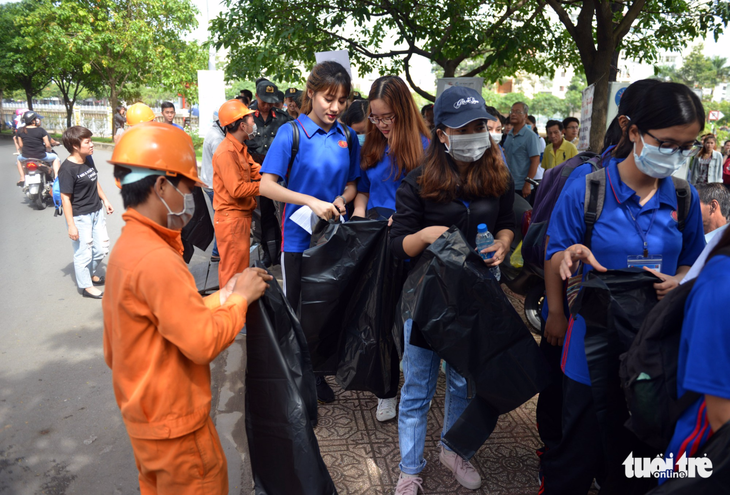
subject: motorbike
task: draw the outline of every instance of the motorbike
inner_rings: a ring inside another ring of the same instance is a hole
[[[522,266],[513,266],[513,255],[520,244],[530,225],[532,213],[532,207],[527,200],[520,195],[516,193],[514,205],[515,222],[514,237],[510,251],[510,255],[500,264],[501,280],[513,293],[524,296],[524,314],[534,334],[541,334],[541,316],[545,295],[544,272],[542,268],[522,262]],[[536,187],[538,182],[530,180]]]
[[[32,204],[39,210],[45,209],[49,201],[52,201],[52,188],[54,179],[52,167],[47,163],[39,159],[29,158],[23,158],[20,161],[24,171],[25,179],[23,191]]]

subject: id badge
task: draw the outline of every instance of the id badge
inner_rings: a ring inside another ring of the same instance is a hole
[[[635,256],[628,256],[627,260],[627,264],[629,268],[641,268],[645,267],[653,269],[661,273],[663,259],[662,255],[653,255],[651,254],[646,257],[641,255]]]

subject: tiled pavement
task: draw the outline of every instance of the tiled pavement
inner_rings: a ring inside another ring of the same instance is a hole
[[[336,402],[319,406],[319,424],[315,430],[323,457],[340,495],[393,495],[399,472],[400,455],[398,445],[397,419],[380,424],[375,418],[377,399],[369,393],[344,391],[337,386],[333,378],[328,378],[337,396]],[[472,461],[484,481],[480,490],[474,491],[463,488],[456,482],[452,474],[438,460],[439,442],[443,421],[444,391],[444,375],[440,374],[438,386],[428,417],[428,430],[425,449],[426,467],[421,474],[425,495],[458,494],[521,495],[538,493],[539,486],[537,481],[538,463],[535,450],[541,446],[535,425],[536,396],[518,409],[501,417],[494,432]],[[519,314],[522,314],[521,300],[508,293]]]

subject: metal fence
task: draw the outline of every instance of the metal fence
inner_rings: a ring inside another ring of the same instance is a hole
[[[112,137],[112,119],[113,113],[111,107],[88,105],[75,105],[72,125],[79,125],[90,129],[95,136]],[[62,133],[66,128],[66,110],[63,105],[49,104],[34,104],[34,111],[40,114],[43,118],[41,126],[49,132]],[[2,121],[12,123],[15,116],[16,109],[24,109],[28,108],[22,103],[13,103],[3,102],[2,113]],[[198,123],[198,117],[191,116],[188,123],[190,132],[197,133]],[[186,117],[178,114],[173,121],[178,124],[184,126]],[[161,108],[153,109],[158,120],[162,120]]]

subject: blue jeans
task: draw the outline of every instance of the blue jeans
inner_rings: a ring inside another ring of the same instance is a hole
[[[214,193],[213,189],[206,189],[208,188],[204,189],[205,192],[208,196],[211,202],[211,208],[213,204]],[[217,242],[215,236],[214,238],[214,242],[211,256],[219,256],[219,253],[217,247]]]
[[[411,331],[412,321],[408,320],[404,327],[405,338],[403,363],[404,384],[402,388],[399,409],[399,441],[401,456],[400,469],[403,473],[415,475],[421,472],[426,464],[423,455],[427,430],[427,415],[430,402],[435,392],[439,372],[440,358],[435,352],[409,344]],[[444,425],[441,437],[450,429],[468,405],[466,379],[446,364],[446,388],[444,412]]]
[[[108,254],[110,243],[102,207],[99,210],[93,213],[73,217],[74,223],[78,231],[79,239],[72,242],[74,253],[73,257],[75,274],[78,288],[83,290],[92,286],[92,277],[101,261]]]

